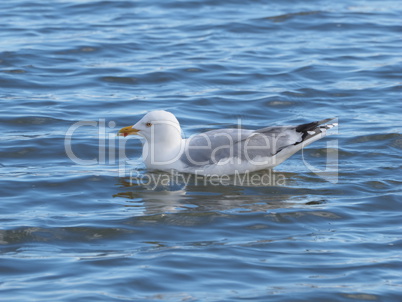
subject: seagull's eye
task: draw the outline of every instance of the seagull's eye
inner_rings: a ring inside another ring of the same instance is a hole
[[[146,127],[151,127],[152,125],[152,123],[148,122],[144,125],[146,125]]]

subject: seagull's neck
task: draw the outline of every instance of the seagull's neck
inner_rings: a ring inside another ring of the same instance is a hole
[[[148,168],[161,169],[165,167],[170,165],[179,160],[183,152],[185,144],[185,140],[180,137],[176,136],[167,137],[160,138],[160,139],[156,141],[146,141],[143,147],[143,151],[142,155],[145,163]]]

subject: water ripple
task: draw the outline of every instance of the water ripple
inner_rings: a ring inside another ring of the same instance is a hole
[[[0,208],[0,270],[5,277],[0,282],[4,299],[27,301],[49,300],[72,301],[83,300],[116,301],[139,300],[187,301],[290,301],[297,295],[302,301],[330,301],[359,300],[398,301],[401,295],[400,229],[402,146],[400,115],[401,75],[401,6],[395,1],[269,1],[114,1],[61,1],[51,2],[19,0],[1,3],[0,90],[2,132],[0,154],[1,203]],[[179,118],[185,135],[226,127],[260,128],[272,125],[299,124],[330,117],[339,117],[339,133],[311,145],[272,171],[262,171],[252,175],[258,177],[265,173],[273,178],[284,177],[285,184],[254,185],[250,182],[214,184],[190,177],[187,181],[162,185],[142,181],[151,175],[140,160],[141,141],[133,139],[121,140],[115,136],[118,128],[135,123],[145,112],[156,109],[169,109]],[[320,177],[325,170],[328,151],[338,155],[337,183],[331,183]],[[76,128],[71,141],[71,150],[77,158],[92,161],[83,165],[74,161],[66,148],[66,136],[79,122],[87,125]],[[130,172],[120,175],[122,168]]]

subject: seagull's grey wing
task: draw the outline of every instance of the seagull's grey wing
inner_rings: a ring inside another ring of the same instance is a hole
[[[235,158],[242,160],[248,161],[257,159],[263,160],[274,155],[287,146],[292,145],[302,140],[302,133],[297,132],[294,127],[270,127],[255,131],[251,130],[237,129],[226,129],[210,131],[190,137],[187,141],[186,149],[180,160],[188,166],[203,166],[213,164]]]
[[[185,163],[188,166],[202,166],[217,163],[225,158],[234,157],[239,154],[238,147],[238,143],[247,139],[254,132],[253,130],[235,129],[221,129],[219,130],[214,130],[192,136],[186,140],[186,145],[184,153],[181,157],[181,161]]]
[[[253,135],[248,138],[244,143],[245,149],[244,153],[248,158],[253,159],[257,157],[269,157],[273,156],[285,148],[291,145],[294,145],[302,141],[302,133],[296,130],[296,126],[277,126],[275,127],[269,127],[261,129],[254,131]]]
[[[286,148],[302,143],[308,144],[319,138],[319,135],[337,124],[320,125],[331,120],[330,119],[304,124],[297,126],[278,126],[263,128],[258,130],[230,129],[214,130],[193,136],[188,139],[185,151],[181,157],[181,161],[189,166],[202,166],[211,164],[215,164],[230,158],[237,158],[243,160],[262,161],[268,157],[272,157],[280,151],[295,148]],[[301,148],[296,148],[292,154]]]

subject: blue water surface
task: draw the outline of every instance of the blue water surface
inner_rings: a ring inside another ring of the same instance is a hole
[[[397,0],[283,1],[135,0],[109,1],[88,0],[28,1],[19,0],[0,2],[0,122],[0,301],[375,301],[402,301],[402,175],[401,97],[402,89],[402,4]],[[251,175],[261,183],[232,178],[224,182],[206,181],[197,177],[147,172],[141,159],[141,142],[136,139],[115,137],[119,128],[133,124],[147,112],[156,109],[169,110],[177,116],[186,136],[208,130],[236,126],[253,129],[274,125],[295,125],[334,116],[340,125],[332,135],[311,145],[271,171],[262,171]]]

